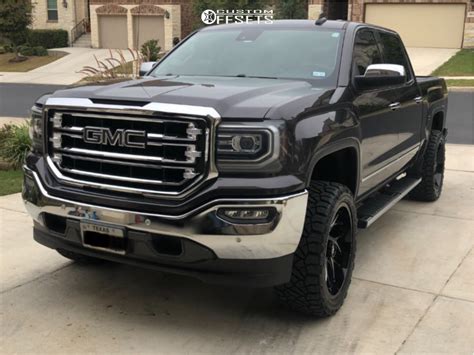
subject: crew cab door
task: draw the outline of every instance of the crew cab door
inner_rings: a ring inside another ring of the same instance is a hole
[[[382,63],[382,54],[377,42],[375,32],[368,28],[361,28],[356,33],[354,43],[351,73],[354,96],[353,102],[354,108],[359,120],[361,135],[361,181],[359,187],[359,195],[363,194],[387,178],[388,170],[388,164],[396,159],[399,141],[398,134],[398,113],[391,108],[391,104],[400,100],[399,91],[387,86],[381,86],[368,89],[359,89],[354,83],[354,77],[365,74],[368,65]]]
[[[377,31],[377,33],[382,50],[383,62],[389,64],[396,64],[404,67],[406,74],[406,81],[398,86],[390,88],[394,91],[394,94],[397,99],[393,106],[396,113],[396,124],[398,128],[398,142],[397,153],[400,157],[400,160],[405,160],[415,153],[419,145],[421,138],[422,116],[423,114],[421,93],[418,86],[405,49],[399,37],[392,33],[383,31]]]

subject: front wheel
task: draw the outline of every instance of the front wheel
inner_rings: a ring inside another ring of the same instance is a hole
[[[309,188],[309,195],[303,234],[294,256],[292,275],[290,281],[286,284],[276,287],[277,296],[291,309],[307,314],[319,317],[325,317],[334,314],[342,306],[350,284],[354,263],[356,244],[355,236],[357,223],[355,206],[353,196],[346,186],[336,183],[321,181],[314,181]]]

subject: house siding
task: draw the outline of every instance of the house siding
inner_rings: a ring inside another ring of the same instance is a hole
[[[88,17],[88,0],[67,0],[67,7],[64,6],[64,2],[61,0],[57,0],[58,16],[58,21],[48,21],[47,4],[47,0],[32,0],[33,9],[32,14],[32,22],[31,29],[62,29],[67,31],[69,36],[69,44],[71,41],[71,31],[79,22]]]

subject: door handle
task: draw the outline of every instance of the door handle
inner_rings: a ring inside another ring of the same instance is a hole
[[[414,100],[416,103],[416,104],[420,104],[423,100],[423,97],[421,96],[417,96],[419,97],[415,97]]]
[[[393,111],[398,110],[401,106],[400,102],[393,102],[395,103],[391,103],[389,106],[389,108]]]

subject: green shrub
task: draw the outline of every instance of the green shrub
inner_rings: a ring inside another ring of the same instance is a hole
[[[20,125],[5,125],[0,130],[0,157],[11,164],[15,168],[21,167],[27,154],[31,148],[31,140],[29,136],[29,124],[24,124]]]
[[[26,56],[32,56],[34,55],[34,51],[33,48],[27,45],[23,45],[18,47],[18,51],[21,55]]]
[[[19,47],[19,53],[24,56],[47,56],[48,54],[48,52],[44,47],[40,46],[32,47],[25,45]]]
[[[161,48],[158,44],[158,40],[150,40],[146,42],[141,46],[141,52],[144,57],[147,61],[157,61],[158,59]]]
[[[7,44],[8,45],[4,45],[3,47],[6,53],[11,53],[13,52],[13,48],[12,46]]]
[[[5,48],[3,47],[5,46],[0,46],[0,54],[5,54],[7,52]]]
[[[47,49],[54,48],[68,47],[68,32],[65,30],[58,29],[56,30],[30,30],[28,36],[28,42],[31,47],[41,46]]]

